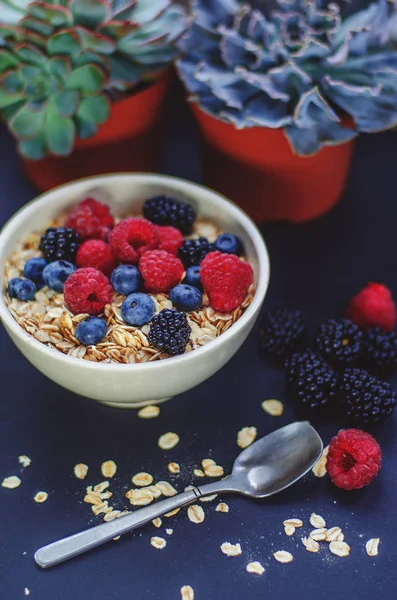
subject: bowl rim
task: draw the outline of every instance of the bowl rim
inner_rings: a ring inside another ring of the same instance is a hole
[[[20,326],[10,312],[5,302],[4,291],[0,289],[0,318],[6,326],[18,338],[34,350],[42,354],[66,363],[79,364],[85,368],[95,371],[102,370],[115,372],[119,371],[126,372],[136,370],[150,370],[155,366],[164,368],[168,365],[172,366],[178,362],[183,365],[209,352],[214,351],[244,329],[245,325],[249,322],[252,315],[259,311],[268,289],[270,277],[270,261],[267,246],[256,224],[237,204],[218,192],[202,184],[179,177],[154,173],[138,172],[119,172],[81,178],[55,187],[36,196],[17,210],[3,226],[0,231],[0,249],[1,269],[4,265],[4,247],[15,228],[25,221],[25,212],[31,212],[34,205],[43,201],[50,195],[57,191],[75,187],[85,181],[91,181],[99,186],[101,182],[114,178],[147,178],[165,187],[170,183],[179,184],[194,195],[194,190],[198,188],[213,197],[216,202],[220,202],[221,208],[232,209],[232,213],[247,232],[258,256],[258,272],[257,283],[253,299],[251,303],[240,318],[224,333],[210,342],[190,352],[168,358],[163,360],[143,363],[120,364],[89,361],[67,355],[52,349],[37,340]]]

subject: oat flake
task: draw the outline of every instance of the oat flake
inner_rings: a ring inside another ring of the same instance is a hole
[[[194,593],[193,589],[190,585],[186,585],[181,588],[181,600],[194,600]]]
[[[100,493],[101,493],[108,489],[110,484],[109,483],[108,481],[104,481],[94,486],[94,491]]]
[[[320,551],[320,546],[317,541],[310,537],[308,538],[304,537],[303,539],[302,537],[302,542],[308,552],[316,553]]]
[[[102,475],[106,478],[111,478],[115,475],[117,470],[117,466],[115,462],[111,460],[110,460],[103,462],[101,466],[101,471]]]
[[[349,555],[350,553],[350,548],[348,544],[346,542],[342,541],[332,541],[329,545],[330,550],[333,554],[338,556],[341,557],[345,557]]]
[[[30,595],[30,591],[26,586],[24,589],[24,595],[26,596]]]
[[[261,575],[263,574],[265,570],[261,563],[257,561],[255,561],[247,564],[246,569],[248,573],[257,574],[257,575]]]
[[[151,546],[152,545],[154,548],[159,549],[163,549],[166,545],[167,543],[165,539],[157,536],[155,536],[150,539]]]
[[[171,528],[167,528],[166,531],[167,535],[172,535],[173,533],[173,529]]]
[[[200,497],[200,502],[210,502],[217,498],[218,494],[211,494],[213,495],[203,496],[205,497]]]
[[[20,486],[21,485],[21,481],[19,477],[15,476],[11,476],[4,478],[1,485],[5,488],[10,489],[14,489]]]
[[[323,477],[325,476],[327,472],[326,468],[327,458],[329,447],[330,446],[326,446],[323,450],[322,454],[318,461],[315,464],[312,469],[313,474],[317,477]]]
[[[229,542],[224,542],[220,547],[222,552],[226,555],[232,557],[236,556],[241,555],[242,551],[240,543],[232,544]]]
[[[175,474],[179,474],[180,472],[180,466],[178,463],[174,462],[170,462],[168,465],[168,469],[170,473]]]
[[[284,527],[291,526],[292,526],[295,528],[299,528],[303,526],[303,522],[301,519],[295,518],[290,518],[283,521],[283,523]]]
[[[203,522],[205,518],[205,514],[203,508],[199,505],[190,505],[188,508],[187,512],[189,520],[194,523],[198,524]]]
[[[325,539],[327,542],[340,541],[344,541],[339,539],[339,537],[342,532],[341,528],[337,527],[333,527],[329,529],[328,529],[326,533]]]
[[[112,510],[105,514],[104,519],[105,522],[108,522],[113,520],[117,518],[121,513],[121,511],[119,510]]]
[[[31,459],[28,456],[24,455],[20,455],[18,458],[19,465],[20,463],[23,468],[29,467],[31,463]]]
[[[153,483],[153,476],[148,473],[144,472],[140,472],[138,473],[132,477],[132,483],[139,487],[142,487],[150,485]]]
[[[371,557],[379,555],[378,554],[378,549],[380,541],[380,538],[372,538],[366,542],[365,548],[366,548],[367,555]]]
[[[157,528],[160,528],[162,524],[162,519],[160,518],[156,518],[152,520],[152,524]]]
[[[131,505],[136,506],[144,506],[150,504],[154,499],[153,493],[149,489],[141,488],[142,489],[130,490],[126,493],[126,496],[129,500]]]
[[[215,510],[216,510],[216,512],[228,513],[229,511],[229,507],[226,503],[222,502],[218,504]]]
[[[44,491],[38,491],[34,497],[34,501],[37,503],[44,503],[48,498],[48,493]]]
[[[326,527],[326,523],[324,519],[321,516],[314,513],[312,513],[310,517],[310,523],[313,527],[317,529],[320,528],[324,528]]]
[[[178,444],[180,440],[179,436],[175,433],[171,432],[169,432],[160,436],[158,440],[158,446],[163,450],[169,450],[173,448]]]
[[[316,541],[324,541],[326,538],[327,533],[327,529],[325,528],[319,528],[312,530],[310,533],[310,538]]]
[[[145,419],[149,419],[158,417],[160,413],[160,409],[158,406],[154,405],[149,405],[142,408],[138,411],[138,417]]]
[[[256,427],[244,427],[237,433],[237,445],[243,449],[247,447],[253,443],[257,435],[257,431]]]
[[[160,481],[155,484],[158,489],[160,489],[161,492],[164,496],[169,497],[175,496],[178,492],[177,491],[169,482],[165,481]]]
[[[278,400],[274,399],[269,399],[271,400],[266,400],[261,403],[261,405],[262,409],[270,415],[273,416],[280,416],[282,415],[284,410],[284,406],[282,402]]]
[[[224,470],[222,466],[214,464],[216,465],[210,465],[206,467],[204,471],[206,476],[211,477],[222,477],[224,474]]]
[[[74,473],[75,477],[81,480],[84,480],[87,475],[88,471],[88,466],[83,463],[79,463],[74,466]]]
[[[284,531],[287,536],[292,536],[295,532],[296,530],[294,526],[289,524],[284,527]]]
[[[216,464],[215,460],[207,458],[208,459],[203,459],[201,462],[201,464],[203,468],[204,469],[209,466],[212,465],[216,465]]]
[[[290,552],[282,550],[278,551],[276,551],[273,555],[276,560],[281,563],[288,563],[292,561],[293,561],[293,556]]]
[[[178,508],[165,514],[163,515],[168,518],[169,518],[175,515],[180,512],[180,510],[182,509]]]
[[[205,476],[204,472],[200,469],[194,469],[194,471],[193,472],[196,477],[203,477]]]

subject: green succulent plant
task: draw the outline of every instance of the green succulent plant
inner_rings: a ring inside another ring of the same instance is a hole
[[[76,137],[85,138],[95,135],[98,125],[106,121],[110,112],[110,102],[116,95],[130,91],[139,84],[153,81],[165,70],[176,55],[175,42],[184,30],[185,14],[182,8],[170,4],[169,0],[100,0],[65,0],[58,2],[32,2],[27,5],[22,17],[16,24],[0,24],[0,113],[17,139],[20,152],[28,159],[40,159],[49,154],[65,156],[72,152]],[[19,0],[18,5],[21,10],[23,2]]]

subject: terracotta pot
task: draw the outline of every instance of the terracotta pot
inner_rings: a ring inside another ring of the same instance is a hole
[[[161,110],[170,78],[166,77],[142,91],[132,95],[112,104],[110,117],[107,122],[100,126],[96,135],[88,139],[78,139],[72,154],[67,157],[49,157],[36,161],[23,159],[25,171],[32,182],[41,190],[45,191],[64,183],[83,177],[107,173],[136,171],[147,172],[157,171],[161,159],[162,147],[162,127]]]
[[[197,105],[193,105],[193,110],[200,126],[203,139],[203,167],[205,184],[223,194],[237,203],[257,222],[268,220],[285,220],[295,222],[300,222],[316,218],[331,209],[338,201],[342,193],[348,173],[353,146],[353,142],[323,148],[315,155],[308,157],[301,157],[294,154],[282,129],[253,128],[238,130],[231,125],[223,122],[202,111]]]

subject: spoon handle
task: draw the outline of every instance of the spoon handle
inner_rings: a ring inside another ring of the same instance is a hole
[[[201,491],[195,487],[190,490],[143,508],[120,518],[109,522],[98,525],[45,546],[36,551],[34,558],[37,564],[42,568],[46,568],[67,560],[109,541],[115,537],[126,533],[156,518],[180,507],[190,503],[199,497],[203,495]]]

